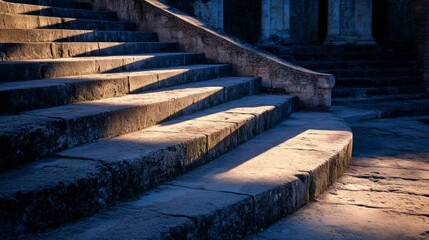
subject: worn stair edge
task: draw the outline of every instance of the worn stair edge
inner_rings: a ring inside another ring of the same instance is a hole
[[[16,170],[0,174],[0,196],[1,220],[0,233],[8,238],[58,225],[91,214],[104,207],[114,205],[118,200],[130,197],[183,173],[197,166],[204,164],[257,135],[281,121],[295,108],[296,97],[274,95],[258,95],[226,103],[211,109],[158,125],[134,133],[68,150],[58,154],[59,158],[40,161]],[[49,209],[49,211],[38,211],[41,209]],[[100,149],[106,150],[99,154]]]
[[[211,79],[225,77],[230,74],[230,66],[223,64],[214,64],[210,65],[187,65],[176,67],[156,69],[149,69],[145,71],[127,72],[108,74],[91,75],[76,77],[67,77],[55,79],[37,80],[32,81],[0,83],[0,114],[17,113],[34,109],[51,107],[75,103],[122,96],[131,93],[135,93],[152,90],[165,87]]]
[[[100,139],[110,138],[136,131],[170,119],[185,115],[229,101],[259,92],[260,78],[231,77],[180,85],[152,92],[127,95],[122,97],[112,98],[31,111],[16,115],[9,115],[0,117],[0,160],[0,170],[14,167],[25,162],[33,161],[56,151],[91,142]]]
[[[62,43],[56,42],[47,42],[45,43],[0,43],[0,61],[14,61],[19,60],[42,59],[71,58],[69,57],[98,56],[123,55],[144,53],[169,52],[177,52],[178,48],[177,43],[171,42],[74,42],[70,43],[66,42]]]
[[[32,5],[36,5],[52,7],[69,8],[76,9],[91,10],[93,6],[89,3],[87,3],[79,1],[59,0],[2,0],[5,2],[10,3],[27,4]]]
[[[31,15],[48,16],[65,17],[85,19],[110,20],[117,20],[117,16],[114,12],[100,11],[93,10],[87,9],[80,9],[66,8],[59,6],[54,7],[52,6],[44,6],[44,4],[37,4],[18,3],[14,3],[7,1],[0,1],[0,13],[21,14]],[[51,2],[59,2],[54,0]]]
[[[171,52],[166,53],[156,53],[133,55],[105,56],[85,57],[62,58],[56,59],[30,60],[4,62],[0,62],[0,72],[4,73],[0,77],[0,82],[16,81],[23,80],[32,80],[70,76],[87,75],[101,73],[113,73],[117,72],[142,70],[151,68],[168,67],[184,65],[196,64],[204,62],[204,55],[195,53]],[[14,72],[9,70],[14,68]]]
[[[77,30],[42,29],[2,29],[2,35],[0,38],[0,43],[23,42],[143,42],[158,41],[157,33],[136,31],[111,31]]]
[[[183,236],[194,239],[239,239],[253,232],[257,232],[315,199],[347,169],[351,161],[352,145],[352,134],[345,122],[327,113],[307,113],[293,114],[278,126],[260,135],[219,158],[175,180],[137,198],[101,212],[93,216],[53,231],[35,236],[31,239],[120,239],[124,236],[145,239],[171,239],[171,236]],[[167,225],[163,228],[152,225],[163,221]]]
[[[68,18],[52,17],[42,16],[38,16],[15,14],[4,14],[0,13],[0,29],[64,29],[87,30],[97,30],[120,31],[126,31],[135,30],[136,28],[135,24],[133,23],[121,21],[93,20],[84,19]]]

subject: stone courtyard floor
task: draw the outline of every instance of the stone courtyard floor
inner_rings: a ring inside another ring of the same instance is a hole
[[[252,240],[281,239],[429,239],[429,116],[420,117],[372,120],[350,124],[354,134],[353,162],[348,171],[316,201],[312,203],[267,229],[248,238]]]

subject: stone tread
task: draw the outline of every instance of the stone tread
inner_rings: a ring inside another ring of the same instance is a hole
[[[150,239],[155,236],[159,239],[168,239],[172,236],[192,236],[192,239],[239,239],[252,232],[256,232],[304,205],[317,196],[345,171],[351,160],[352,133],[344,122],[326,113],[294,113],[286,120],[273,129],[268,131],[208,164],[136,198],[77,222],[43,234],[33,236],[33,239],[121,239],[126,231],[127,236],[138,236],[142,239]],[[152,225],[164,221],[165,217],[177,218],[177,222],[171,221],[163,228]]]
[[[0,13],[19,14],[31,15],[46,16],[64,17],[86,19],[109,20],[117,20],[116,13],[112,12],[91,10],[87,9],[79,9],[56,7],[39,5],[20,3],[15,3],[4,1],[0,1]],[[57,2],[57,0],[54,1]]]
[[[71,76],[86,75],[100,73],[111,73],[125,71],[133,71],[151,68],[176,66],[202,63],[205,60],[203,54],[176,52],[170,52],[166,53],[158,53],[130,55],[108,56],[75,57],[71,58],[45,59],[24,60],[18,61],[0,62],[0,72],[4,73],[0,77],[0,81],[34,80],[38,79]],[[9,71],[12,67],[15,71]]]
[[[338,87],[333,89],[332,94],[333,97],[350,97],[357,96],[355,97],[366,96],[389,95],[401,94],[424,93],[425,89],[423,85],[413,85],[409,84],[405,86],[394,86],[372,87]]]
[[[115,31],[81,30],[44,29],[2,29],[2,35],[0,38],[0,43],[21,42],[92,42],[140,42],[157,41],[158,39],[156,33],[137,31]]]
[[[368,103],[372,102],[375,103],[380,102],[395,101],[412,100],[416,100],[427,97],[427,94],[422,93],[424,94],[398,94],[392,95],[378,96],[356,97],[351,98],[349,97],[338,97],[333,99],[332,102],[335,105],[344,104],[342,105],[347,105],[361,103]]]
[[[20,29],[66,29],[89,30],[100,30],[123,31],[135,30],[135,24],[133,23],[122,21],[96,20],[69,18],[54,17],[26,15],[16,14],[8,14],[0,13],[0,29],[11,29],[15,28]]]
[[[230,72],[230,65],[222,64],[207,64],[203,65],[187,65],[175,67],[143,70],[145,71],[124,72],[108,74],[101,74],[38,80],[18,82],[12,82],[0,83],[0,114],[15,113],[33,109],[50,107],[74,103],[121,96],[131,93],[141,92],[181,84],[211,79],[228,76]]]
[[[40,42],[36,43],[0,43],[0,60],[5,61],[11,61],[37,59],[50,59],[75,57],[92,56],[105,56],[131,54],[146,53],[177,52],[179,46],[174,42],[61,42]]]
[[[48,226],[54,226],[92,213],[104,207],[113,205],[117,200],[130,197],[197,166],[204,164],[280,122],[293,110],[295,98],[284,95],[257,95],[229,102],[210,109],[167,122],[136,132],[108,140],[104,140],[58,153],[59,157],[36,162],[15,170],[0,174],[0,194],[1,222],[5,223],[0,229],[3,234],[13,234],[7,230],[19,226],[30,232]],[[42,207],[50,208],[49,212],[37,211]],[[24,214],[29,221],[23,221]]]
[[[0,168],[10,168],[27,161],[33,161],[40,157],[65,148],[79,145],[103,138],[109,138],[140,130],[166,120],[188,114],[235,99],[259,92],[260,78],[230,77],[186,84],[150,92],[126,95],[121,97],[111,98],[25,112],[18,115],[6,115],[0,117],[0,149],[2,153],[0,157]]]
[[[53,7],[69,8],[76,9],[91,10],[92,8],[91,4],[89,3],[82,2],[78,1],[62,0],[3,0],[3,2],[19,4],[36,5],[46,6]]]

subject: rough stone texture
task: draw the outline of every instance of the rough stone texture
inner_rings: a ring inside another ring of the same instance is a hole
[[[86,42],[72,43],[45,42],[47,43],[39,42],[34,43],[6,43],[0,44],[0,60],[6,61],[10,61],[34,59],[40,59],[63,58],[89,56],[100,56],[124,54],[153,53],[156,52],[177,52],[177,43],[159,42]]]
[[[134,236],[140,232],[142,237],[149,236],[158,236],[166,230],[150,224],[162,221],[166,217],[178,217],[177,222],[172,226],[167,222],[165,227],[172,227],[174,233],[179,229],[198,234],[189,236],[190,239],[236,239],[266,226],[285,215],[291,213],[308,202],[310,198],[315,196],[313,189],[326,189],[324,179],[336,179],[349,163],[351,156],[351,131],[343,122],[327,113],[296,113],[276,127],[214,161],[167,184],[161,186],[128,202],[121,204],[116,207],[97,214],[80,222],[35,237],[37,238],[50,239],[64,238],[69,239],[86,239],[92,236],[101,239],[117,239],[123,237],[112,233],[110,229],[118,229],[118,232],[123,233],[124,224],[128,224],[127,230]],[[183,217],[191,219],[195,225],[184,228]],[[156,214],[143,215],[139,212],[155,212]],[[321,176],[314,174],[321,169]],[[315,141],[309,136],[316,136]],[[156,216],[161,213],[163,217]],[[128,221],[132,218],[133,222]]]
[[[143,32],[127,31],[104,31],[82,30],[70,30],[48,29],[2,29],[2,34],[0,37],[0,43],[21,42],[135,42],[156,41],[158,36],[154,33]]]
[[[328,109],[331,101],[330,96],[331,90],[334,84],[334,79],[332,75],[313,72],[290,64],[272,56],[261,52],[251,46],[215,32],[205,27],[199,22],[191,17],[185,16],[156,1],[144,1],[140,0],[128,1],[121,0],[111,1],[99,0],[97,1],[91,1],[95,8],[116,11],[119,15],[121,19],[137,23],[139,28],[157,32],[161,40],[166,41],[177,41],[182,49],[186,51],[197,52],[204,52],[206,56],[209,60],[231,64],[235,73],[239,75],[258,76],[262,78],[263,87],[273,90],[281,90],[289,94],[298,96],[307,108],[315,108]]]
[[[94,141],[98,139],[114,137],[136,131],[156,124],[166,120],[192,113],[241,97],[258,93],[258,78],[223,78],[173,87],[152,92],[136,94],[81,103],[72,104],[51,108],[35,110],[19,115],[2,117],[3,127],[0,132],[0,138],[3,143],[5,155],[1,162],[1,168],[11,167],[24,161],[34,161],[40,156],[49,154],[67,147],[71,147]]]
[[[15,14],[0,14],[0,29],[16,28],[27,29],[69,29],[92,30],[96,29],[99,30],[132,30],[135,28],[135,24],[120,21],[92,20],[82,19],[53,17],[35,16]]]
[[[129,239],[158,239],[162,240],[183,239],[196,240],[201,239],[196,225],[192,219],[184,216],[171,216],[144,209],[139,209],[117,208],[112,211],[105,211],[93,217],[72,225],[63,231],[58,231],[51,233],[38,235],[30,239],[50,240],[63,239],[67,240],[80,239],[84,240],[103,239],[122,239],[126,236]]]
[[[291,24],[290,29],[291,33],[291,37],[294,43],[300,45],[315,44],[319,44],[320,40],[318,35],[319,19],[319,0],[291,0],[291,18],[290,20]]]
[[[65,17],[72,18],[90,19],[105,20],[116,20],[116,15],[112,12],[96,11],[92,10],[80,9],[74,9],[74,7],[84,3],[80,3],[77,1],[69,1],[69,3],[66,1],[59,1],[56,4],[55,1],[49,0],[20,0],[24,3],[15,3],[7,1],[0,1],[0,13],[23,14],[45,16]],[[57,4],[67,4],[73,6],[67,6],[67,8],[61,8],[53,7],[51,6]],[[39,6],[45,4],[48,6]]]
[[[111,73],[125,71],[136,71],[144,69],[162,67],[168,67],[201,63],[204,57],[202,54],[182,53],[154,53],[150,54],[113,56],[85,57],[63,58],[57,59],[27,60],[16,62],[0,62],[0,71],[3,73],[0,77],[0,82],[23,80],[30,80],[61,77],[68,76],[75,76],[102,73]],[[12,68],[18,71],[7,71]]]
[[[188,65],[184,66],[142,71],[119,73],[69,77],[65,77],[56,79],[38,80],[20,82],[0,83],[0,113],[15,113],[26,110],[50,107],[67,104],[122,96],[129,93],[136,93],[181,84],[223,77],[227,76],[230,71],[228,65]]]
[[[64,159],[56,159],[34,163],[22,168],[4,173],[0,175],[0,199],[6,203],[15,201],[25,209],[39,209],[46,205],[45,201],[49,198],[49,204],[58,205],[45,212],[32,211],[28,221],[14,216],[22,214],[16,207],[1,211],[5,218],[11,218],[14,222],[0,227],[0,231],[5,232],[6,236],[15,236],[52,227],[92,213],[103,207],[114,204],[119,200],[131,197],[171,179],[207,162],[246,141],[265,129],[258,129],[261,121],[279,121],[287,116],[292,110],[294,98],[289,96],[262,95],[255,97],[246,97],[205,111],[190,115],[133,133],[56,153]],[[216,221],[201,219],[200,225],[210,230],[208,234],[212,237],[218,229],[228,228],[228,224],[221,221],[229,210],[223,209],[214,215],[219,217]],[[235,222],[241,229],[236,229],[238,236],[245,234],[251,226]],[[23,228],[11,229],[13,224],[26,226]],[[249,204],[243,202],[237,205],[238,209]],[[57,220],[59,214],[67,214],[63,219]],[[20,196],[25,192],[24,196],[16,201],[16,196]],[[69,197],[70,194],[77,194],[74,198]],[[38,219],[44,219],[38,225]],[[225,230],[225,235],[232,233]],[[104,186],[109,184],[108,191]],[[237,216],[242,217],[239,210]],[[269,123],[262,126],[270,127]],[[87,193],[89,199],[84,199]]]
[[[354,134],[354,155],[351,169],[314,203],[293,215],[282,220],[277,224],[248,239],[311,239],[315,238],[320,239],[427,239],[429,235],[428,231],[429,211],[429,164],[428,160],[429,138],[429,125],[418,120],[429,119],[429,115],[420,117],[376,120],[351,124]]]
[[[36,231],[50,227],[55,227],[61,224],[81,217],[90,215],[99,209],[108,206],[112,204],[112,177],[108,169],[100,164],[93,161],[62,159],[50,159],[33,165],[5,173],[0,175],[0,221],[2,225],[0,228],[0,234],[4,240],[12,236],[19,237],[27,233]]]

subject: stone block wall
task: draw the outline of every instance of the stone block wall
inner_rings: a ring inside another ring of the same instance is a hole
[[[428,90],[429,88],[429,4],[427,0],[415,0],[413,7],[414,17],[414,44],[416,47],[418,60],[420,65],[424,68],[424,75],[425,83]]]

